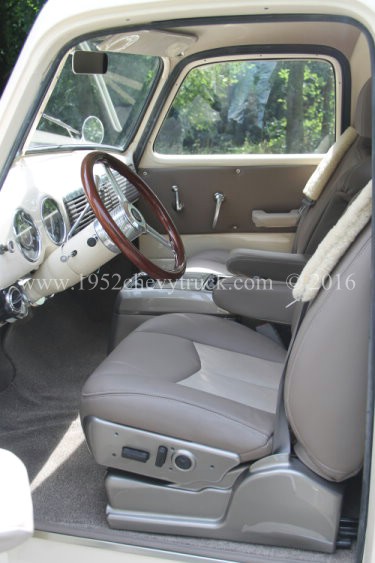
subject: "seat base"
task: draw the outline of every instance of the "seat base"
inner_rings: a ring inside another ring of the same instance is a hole
[[[88,417],[85,421],[85,431],[91,445],[91,450],[97,462],[106,467],[110,467],[143,476],[168,482],[172,482],[176,485],[191,489],[198,489],[212,485],[217,486],[224,480],[227,488],[234,482],[228,482],[227,474],[241,463],[238,455],[232,452],[192,442],[117,424],[94,417]]]
[[[161,482],[112,471],[107,474],[105,484],[109,501],[107,508],[107,521],[111,528],[212,538],[303,549],[332,553],[335,549],[340,517],[343,494],[343,485],[329,483],[307,470],[297,459],[291,459],[284,453],[265,458],[247,467],[237,468],[237,478],[233,486],[227,489],[211,487],[195,491],[185,489]]]

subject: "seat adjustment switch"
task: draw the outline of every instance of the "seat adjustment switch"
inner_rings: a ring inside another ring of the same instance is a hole
[[[130,447],[123,447],[122,450],[122,457],[125,458],[144,463],[148,461],[150,454],[148,451],[138,449]]]
[[[195,459],[194,455],[190,452],[186,450],[178,450],[174,455],[172,460],[175,467],[176,468],[183,471],[189,471],[194,468],[195,464]]]
[[[164,464],[166,460],[168,452],[168,448],[165,446],[159,446],[156,457],[155,466],[160,467],[162,467]]]

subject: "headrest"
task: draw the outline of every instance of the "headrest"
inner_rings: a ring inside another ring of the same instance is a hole
[[[361,137],[370,138],[372,137],[372,107],[371,84],[371,77],[365,84],[362,88],[359,94],[357,104],[354,122],[354,127],[358,133]]]

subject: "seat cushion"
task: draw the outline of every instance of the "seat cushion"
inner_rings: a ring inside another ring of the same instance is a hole
[[[282,347],[270,339],[250,329],[232,321],[215,317],[195,314],[172,314],[159,317],[146,322],[121,342],[118,346],[87,380],[82,393],[81,418],[93,416],[116,423],[199,443],[237,453],[243,462],[258,458],[270,453],[278,388],[286,352]]]

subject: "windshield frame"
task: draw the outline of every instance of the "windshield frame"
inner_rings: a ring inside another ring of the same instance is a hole
[[[110,34],[126,33],[141,30],[145,27],[133,27],[125,27],[117,28],[114,30],[101,30],[97,33],[84,36],[71,42],[61,51],[59,59],[55,59],[55,64],[46,80],[46,85],[36,105],[36,110],[32,118],[30,127],[22,147],[18,152],[18,157],[30,154],[40,154],[46,152],[69,152],[73,150],[92,150],[96,149],[113,151],[120,154],[126,151],[130,145],[143,119],[147,109],[160,83],[161,78],[163,74],[165,63],[161,56],[152,55],[156,60],[156,66],[154,76],[142,106],[135,118],[131,121],[130,126],[126,132],[123,131],[123,135],[121,144],[115,145],[105,143],[85,142],[81,140],[78,142],[65,142],[62,144],[48,144],[32,147],[33,139],[43,114],[46,108],[67,60],[74,50],[81,44],[93,39]],[[67,141],[68,137],[62,136]],[[91,77],[95,77],[94,73]]]

